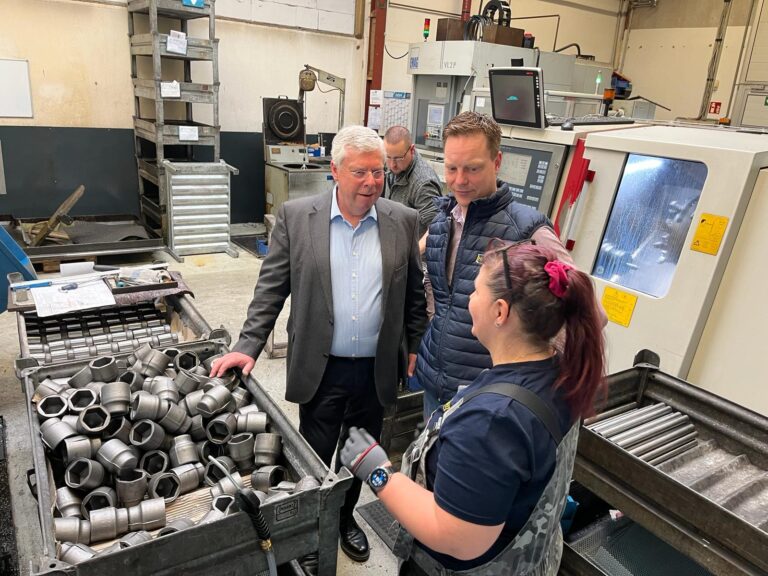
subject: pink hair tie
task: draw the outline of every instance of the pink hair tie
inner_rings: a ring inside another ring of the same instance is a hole
[[[558,298],[562,298],[565,296],[569,283],[567,272],[573,268],[572,266],[561,261],[557,260],[553,260],[546,263],[544,267],[545,272],[549,275],[550,279],[549,284],[549,290]]]

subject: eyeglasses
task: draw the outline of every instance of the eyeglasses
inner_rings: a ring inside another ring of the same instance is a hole
[[[504,271],[505,282],[507,290],[512,290],[511,277],[511,270],[509,265],[508,252],[510,248],[528,244],[532,245],[536,245],[536,241],[531,238],[515,242],[508,242],[498,239],[491,239],[485,252],[478,255],[476,260],[478,264],[482,265],[487,260],[489,256],[501,255]]]
[[[376,181],[384,177],[384,169],[368,170],[364,170],[348,170],[355,178],[359,180],[364,180],[367,176],[369,172]]]
[[[409,153],[411,153],[412,149],[413,149],[413,145],[408,148],[408,149],[403,155],[399,156],[391,156],[387,155],[386,158],[389,161],[394,163],[398,163],[404,160]]]

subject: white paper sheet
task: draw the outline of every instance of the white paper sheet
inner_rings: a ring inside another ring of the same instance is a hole
[[[198,127],[194,126],[179,126],[179,140],[184,141],[199,141]]]
[[[161,82],[160,89],[161,93],[161,97],[165,98],[180,97],[180,86],[179,82],[175,80],[170,82]]]
[[[187,41],[186,34],[182,32],[172,30],[167,39],[166,48],[167,52],[186,55],[187,51]]]
[[[46,317],[75,311],[108,306],[114,306],[116,303],[111,291],[103,279],[79,282],[76,289],[63,290],[64,284],[55,284],[51,286],[35,288],[30,289],[36,308],[38,317]]]

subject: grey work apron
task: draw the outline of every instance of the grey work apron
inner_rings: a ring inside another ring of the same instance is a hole
[[[560,521],[565,504],[576,453],[579,425],[577,421],[558,444],[556,455],[556,465],[552,476],[526,523],[512,541],[494,558],[485,564],[466,570],[456,571],[447,569],[414,542],[413,537],[401,527],[392,552],[405,561],[410,557],[429,575],[449,576],[453,574],[479,576],[556,576],[562,553],[563,542]],[[402,459],[401,472],[422,486],[426,488],[426,474],[425,465],[428,453],[436,443],[443,422],[463,405],[466,398],[462,398],[454,405],[449,407],[433,426],[426,429],[408,449]],[[524,398],[515,398],[537,414]],[[517,386],[512,386],[529,395],[533,393]]]

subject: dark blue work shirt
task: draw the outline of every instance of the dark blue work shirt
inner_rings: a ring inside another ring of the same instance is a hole
[[[528,408],[506,396],[494,393],[477,395],[449,416],[444,422],[435,446],[430,450],[426,464],[427,488],[433,492],[437,504],[452,515],[473,524],[492,526],[505,524],[499,538],[485,554],[471,561],[464,561],[426,549],[429,553],[448,569],[463,570],[478,566],[491,560],[509,544],[525,524],[554,472],[557,447],[545,426]],[[563,435],[569,430],[572,418],[562,390],[553,391],[553,385],[558,375],[557,358],[547,360],[498,365],[481,373],[471,385],[457,394],[452,403],[471,391],[493,383],[510,382],[526,388],[540,396],[557,413]]]

